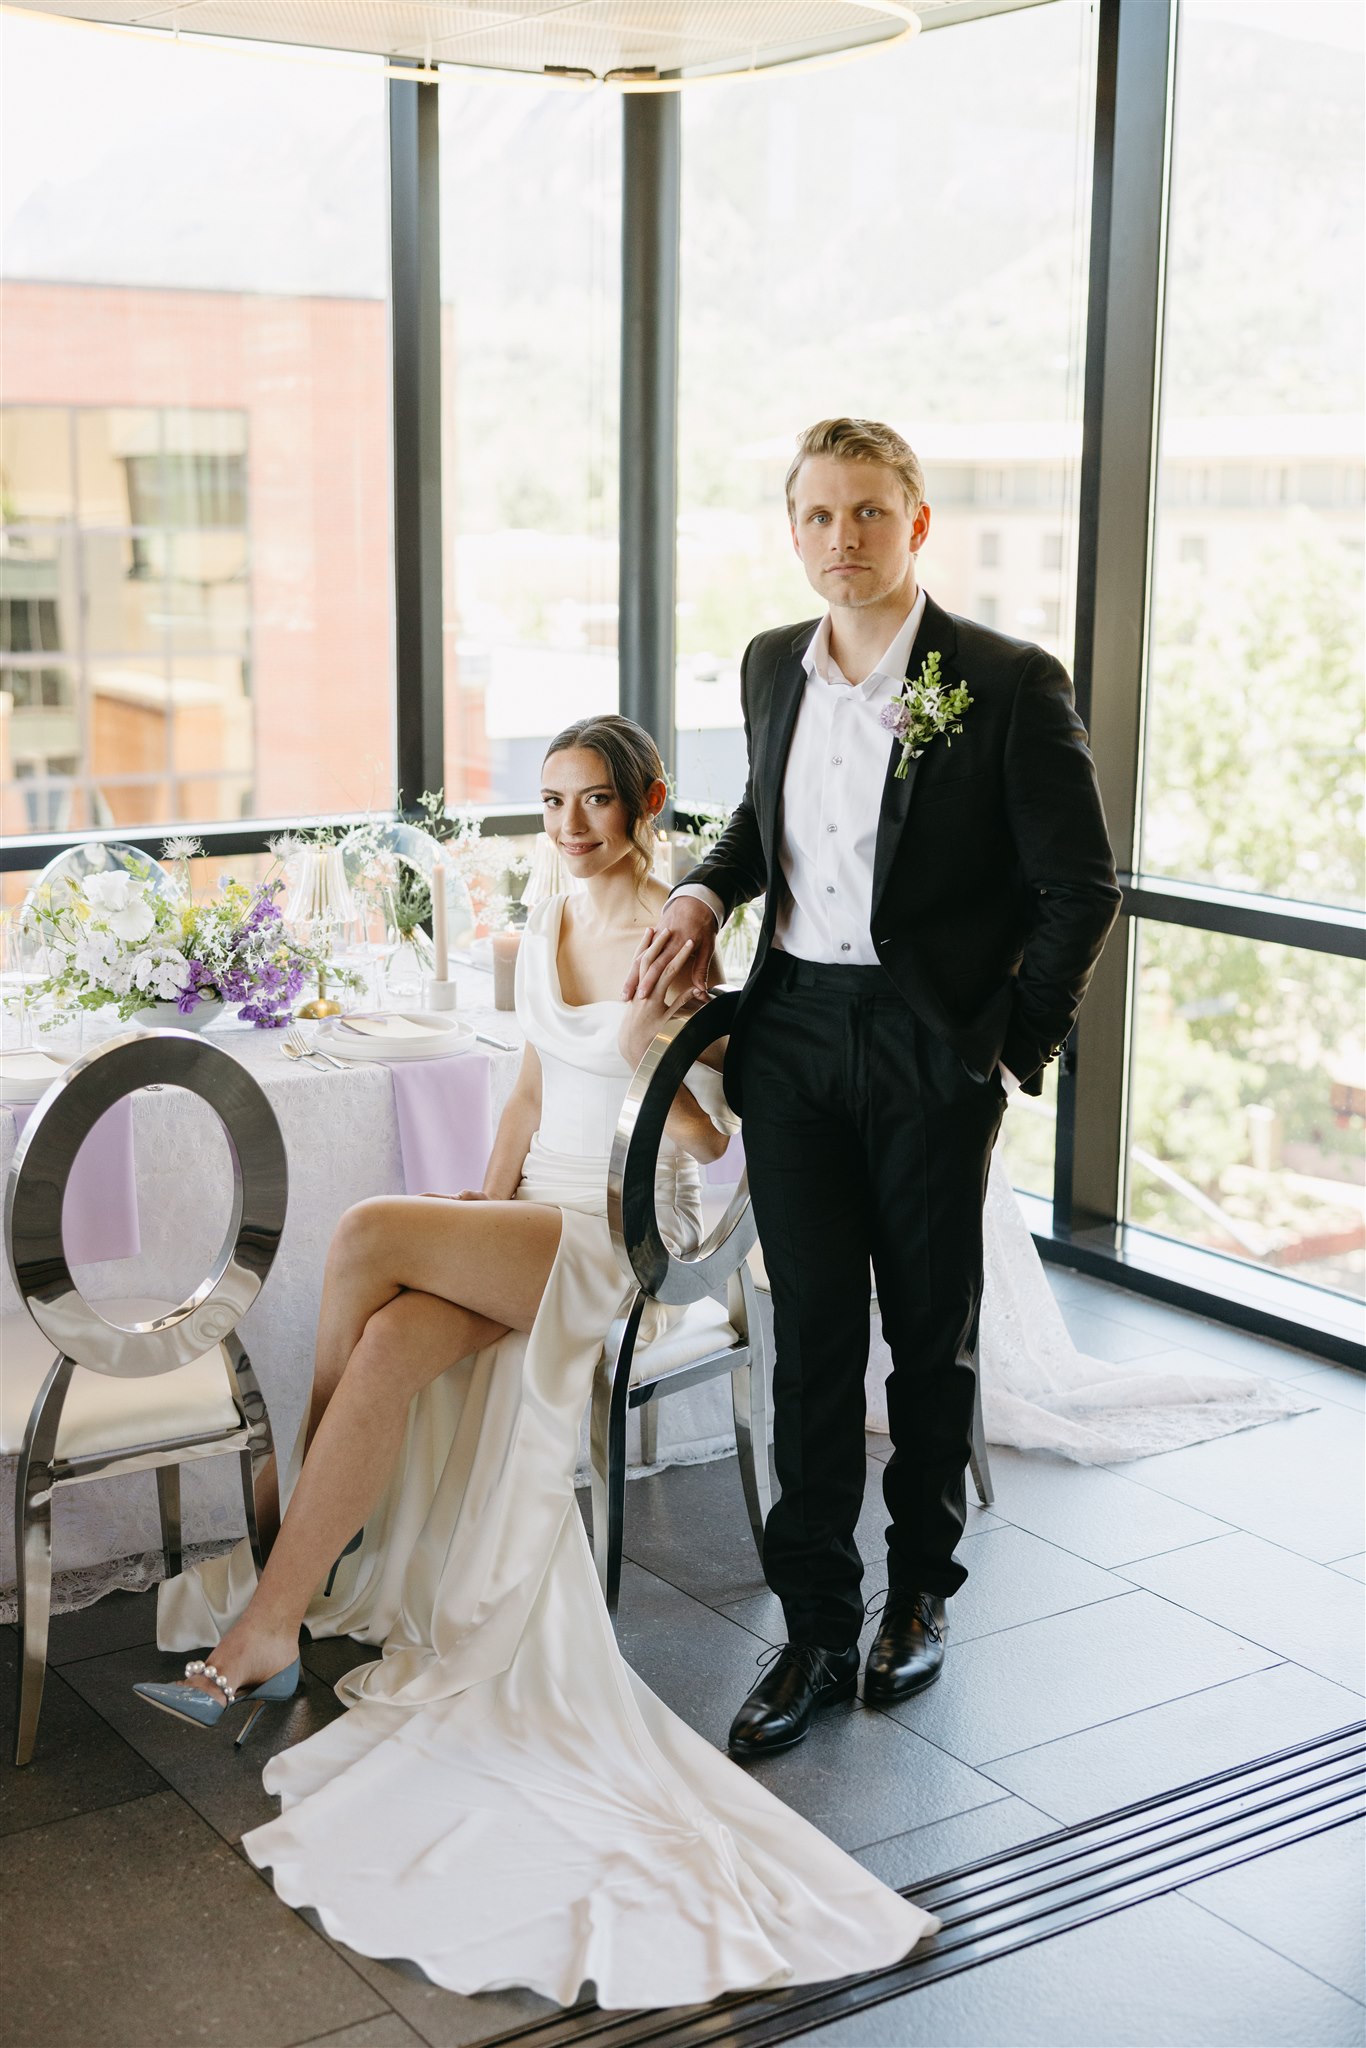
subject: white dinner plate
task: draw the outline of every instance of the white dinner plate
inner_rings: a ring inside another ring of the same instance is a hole
[[[401,1062],[454,1056],[472,1050],[476,1042],[474,1029],[449,1013],[415,1009],[397,1013],[371,1012],[358,1014],[356,1022],[382,1022],[391,1014],[413,1029],[389,1036],[354,1028],[346,1016],[328,1018],[319,1028],[314,1043],[320,1049],[337,1058],[353,1061]]]
[[[0,1103],[16,1106],[30,1106],[36,1103],[71,1062],[35,1048],[0,1050]]]

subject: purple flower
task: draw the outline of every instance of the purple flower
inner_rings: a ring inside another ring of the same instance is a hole
[[[901,738],[905,738],[909,720],[909,714],[905,706],[898,702],[892,702],[885,706],[879,714],[879,721],[883,728]]]

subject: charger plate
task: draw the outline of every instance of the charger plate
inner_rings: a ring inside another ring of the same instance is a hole
[[[346,1061],[396,1063],[454,1056],[474,1050],[476,1040],[473,1028],[449,1013],[415,1009],[397,1013],[372,1012],[329,1018],[319,1027],[314,1042],[318,1049]],[[354,1029],[353,1022],[380,1021],[392,1014],[421,1031],[421,1036],[395,1036],[391,1038]]]
[[[64,1073],[71,1061],[35,1048],[0,1050],[0,1105],[29,1106],[37,1103],[50,1086]]]

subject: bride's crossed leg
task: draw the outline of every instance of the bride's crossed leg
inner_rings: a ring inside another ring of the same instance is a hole
[[[357,1204],[342,1217],[329,1248],[319,1320],[305,1462],[253,1597],[243,1614],[208,1656],[218,1673],[237,1689],[263,1681],[293,1661],[306,1606],[342,1548],[365,1522],[384,1488],[401,1443],[412,1398],[460,1359],[514,1330],[531,1330],[558,1250],[562,1221],[559,1209],[532,1203],[426,1197],[380,1197]],[[260,1507],[268,1530],[278,1512],[272,1472]],[[211,1680],[194,1681],[214,1693]]]

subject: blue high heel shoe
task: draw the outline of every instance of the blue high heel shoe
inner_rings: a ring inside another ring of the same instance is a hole
[[[364,1537],[363,1526],[350,1540],[333,1564],[323,1590],[323,1599],[330,1597],[339,1566],[344,1559],[358,1550]]]
[[[239,1693],[221,1677],[213,1665],[194,1659],[185,1666],[186,1678],[205,1676],[219,1689],[219,1699],[191,1684],[180,1682],[136,1684],[132,1690],[153,1706],[195,1726],[210,1730],[218,1724],[229,1707],[239,1703],[253,1702],[251,1712],[234,1742],[239,1747],[244,1743],[268,1703],[289,1700],[296,1692],[300,1677],[300,1661],[297,1655],[291,1664],[267,1680],[245,1692]]]

